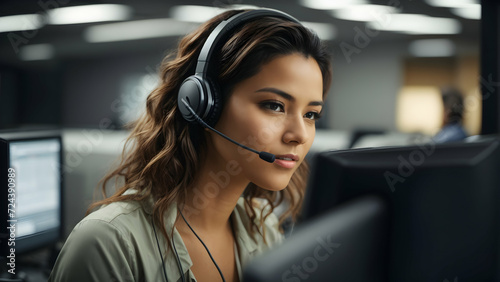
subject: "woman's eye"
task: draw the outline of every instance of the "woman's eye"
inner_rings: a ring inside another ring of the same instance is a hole
[[[321,117],[319,113],[315,112],[309,112],[304,115],[305,118],[313,120],[317,120]]]
[[[263,108],[268,109],[272,111],[279,112],[284,112],[284,107],[281,103],[275,102],[263,102],[261,105]]]

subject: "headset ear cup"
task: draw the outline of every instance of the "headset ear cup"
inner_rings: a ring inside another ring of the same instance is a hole
[[[213,103],[210,110],[208,117],[207,115],[206,123],[213,127],[214,127],[218,120],[221,114],[223,101],[221,100],[223,99],[219,89],[216,84],[211,81],[213,80],[207,79],[206,79],[212,98]]]
[[[187,108],[182,101],[183,99],[187,102],[197,115],[199,115],[202,119],[206,110],[207,104],[207,100],[205,96],[205,90],[202,82],[199,77],[194,76],[190,76],[184,80],[180,87],[178,94],[178,107],[184,119],[191,123],[197,123],[195,118]]]

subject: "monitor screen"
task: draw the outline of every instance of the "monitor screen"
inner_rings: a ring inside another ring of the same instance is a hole
[[[11,166],[17,173],[17,196],[16,194],[17,237],[20,238],[47,231],[54,228],[58,228],[60,224],[59,214],[60,212],[60,192],[59,185],[60,181],[59,168],[59,158],[60,146],[59,139],[52,139],[16,141],[11,143],[10,150],[10,160]]]
[[[11,233],[15,234],[15,245],[11,244],[6,247],[2,239],[2,255],[10,252],[12,246],[17,254],[27,252],[54,243],[60,238],[62,223],[62,176],[61,171],[62,149],[61,137],[54,133],[26,132],[21,134],[0,134],[1,165],[3,171],[11,173],[2,175],[2,182],[6,184],[6,188],[13,188],[2,191],[2,201],[9,207],[11,212],[2,214],[2,225],[7,222],[9,226],[14,225],[14,229],[2,228],[2,233],[10,239]]]

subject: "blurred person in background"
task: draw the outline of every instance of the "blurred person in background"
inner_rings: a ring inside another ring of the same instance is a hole
[[[464,110],[463,95],[459,90],[452,87],[445,87],[441,89],[441,93],[443,104],[443,108],[444,110],[442,127],[440,131],[433,137],[434,142],[438,143],[442,143],[458,141],[465,139],[468,135],[462,125],[463,116]]]

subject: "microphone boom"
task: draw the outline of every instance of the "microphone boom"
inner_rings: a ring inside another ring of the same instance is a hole
[[[275,155],[268,152],[261,151],[261,152],[258,151],[254,149],[248,147],[232,139],[224,134],[213,128],[201,119],[195,112],[191,107],[188,102],[187,102],[182,98],[181,100],[191,114],[195,117],[196,121],[202,125],[202,126],[211,130],[234,144],[252,152],[259,155],[260,158],[267,162],[272,163],[275,161]]]

